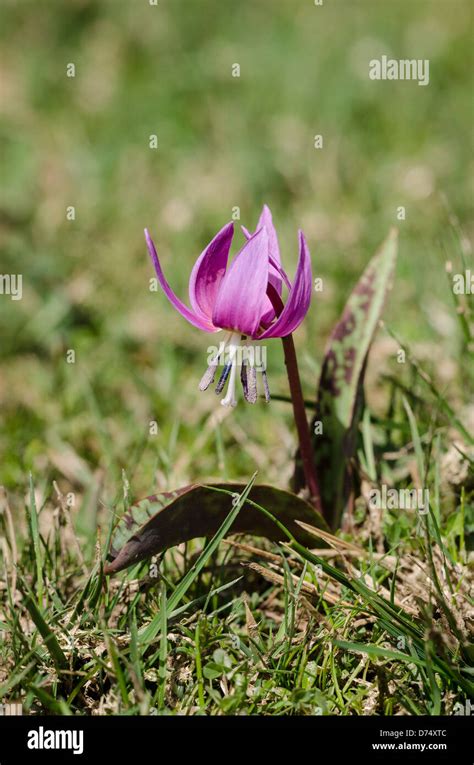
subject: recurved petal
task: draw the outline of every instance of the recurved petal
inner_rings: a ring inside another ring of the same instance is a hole
[[[275,227],[274,226],[271,212],[269,207],[265,203],[257,225],[257,229],[264,227],[266,228],[269,240],[269,251],[270,255],[279,266],[281,262],[280,252],[278,239]]]
[[[273,223],[271,211],[265,203],[256,228],[257,231],[263,227],[267,230],[269,246],[269,255],[270,267],[269,271],[275,278],[273,282],[280,295],[282,288],[281,280],[282,278],[280,249],[276,230]],[[247,239],[253,235],[242,225],[242,230]]]
[[[189,294],[191,305],[196,315],[207,322],[211,322],[213,308],[217,295],[218,289],[226,270],[229,252],[233,236],[233,221],[222,228],[198,258],[192,270],[189,283]]]
[[[262,210],[257,226],[257,230],[263,227],[266,229],[269,242],[269,260],[270,264],[269,271],[269,279],[279,295],[282,295],[282,278],[289,288],[290,286],[288,278],[281,267],[281,260],[279,244],[276,230],[274,226],[271,212],[269,207],[265,204]],[[265,326],[269,325],[275,317],[275,313],[272,305],[267,297],[261,319],[261,323]],[[249,231],[242,225],[242,230],[248,239],[251,235]]]
[[[254,336],[258,329],[265,304],[268,279],[269,262],[268,257],[268,237],[265,227],[258,231],[246,242],[229,267],[219,287],[217,296],[212,316],[212,323],[217,327],[238,331],[249,336]]]
[[[205,321],[188,308],[174,293],[165,278],[160,264],[154,243],[147,229],[145,229],[145,236],[148,249],[151,258],[159,281],[164,292],[171,303],[188,322],[200,329],[207,332],[213,332],[217,331],[209,320]]]
[[[281,313],[276,322],[259,336],[260,339],[289,336],[299,325],[308,311],[311,299],[312,287],[312,278],[310,254],[302,231],[299,231],[299,257],[295,277],[292,288],[289,293],[287,301]]]

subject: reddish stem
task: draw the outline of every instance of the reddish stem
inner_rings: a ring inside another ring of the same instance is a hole
[[[298,436],[300,453],[306,484],[310,493],[311,502],[319,512],[323,513],[319,484],[317,476],[311,439],[306,413],[293,338],[291,334],[282,338],[288,378],[293,408],[294,418]],[[283,309],[283,303],[275,288],[269,283],[267,287],[267,294],[278,316]]]
[[[314,460],[314,455],[306,413],[302,389],[299,374],[297,360],[293,338],[291,334],[282,338],[291,397],[293,406],[294,418],[297,430],[301,457],[306,483],[310,493],[311,502],[321,514],[322,512],[322,504]]]

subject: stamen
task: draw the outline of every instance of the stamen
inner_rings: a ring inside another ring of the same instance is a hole
[[[199,386],[200,390],[206,390],[214,380],[218,364],[223,362],[224,366],[215,389],[217,395],[221,394],[227,383],[227,393],[221,401],[222,405],[235,407],[237,402],[235,394],[237,374],[237,365],[241,366],[240,375],[244,396],[247,402],[256,403],[258,397],[257,382],[257,372],[262,372],[263,383],[266,403],[270,400],[270,395],[264,360],[260,360],[260,355],[256,358],[254,343],[244,335],[236,332],[230,332],[220,344],[216,354],[211,360],[208,368],[201,379]],[[225,358],[222,354],[226,351]],[[237,353],[243,350],[243,354]]]
[[[264,389],[265,399],[265,400],[267,404],[270,400],[270,394],[266,370],[262,370],[262,377]]]
[[[215,377],[215,373],[221,356],[228,338],[228,332],[224,339],[220,342],[219,347],[216,354],[212,359],[210,363],[199,384],[199,389],[204,392],[213,382]]]
[[[213,383],[218,363],[218,358],[211,363],[201,379],[199,386],[200,391],[205,391]]]
[[[247,383],[248,389],[246,399],[249,403],[255,403],[257,400],[257,378],[256,371],[254,366],[249,366],[247,376]]]
[[[247,400],[248,391],[247,376],[247,364],[245,360],[245,358],[242,362],[241,371],[241,381],[245,399]]]
[[[222,391],[226,382],[230,372],[233,365],[232,360],[226,364],[222,373],[219,380],[215,390],[216,394],[219,395]]]

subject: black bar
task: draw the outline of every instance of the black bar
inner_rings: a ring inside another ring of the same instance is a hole
[[[73,717],[21,716],[0,717],[0,765],[14,765],[25,762],[105,762],[141,764],[153,757],[154,761],[191,758],[212,756],[211,760],[223,760],[233,755],[245,763],[250,757],[253,763],[260,754],[267,764],[272,754],[285,758],[283,753],[316,763],[322,762],[337,763],[347,756],[347,762],[424,763],[450,762],[454,765],[472,765],[472,746],[473,718],[464,714],[445,717],[354,717],[296,717],[250,717],[156,716],[114,716]],[[70,749],[45,749],[49,743],[71,745]],[[33,745],[43,745],[42,749],[28,748],[28,742]],[[84,751],[73,754],[73,747]],[[65,732],[57,737],[57,731]]]

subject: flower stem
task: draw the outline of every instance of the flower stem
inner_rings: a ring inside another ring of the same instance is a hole
[[[293,338],[291,334],[281,338],[283,346],[295,422],[298,436],[300,453],[306,485],[310,494],[310,500],[318,512],[323,514],[323,510],[312,445],[310,431],[306,415],[305,406],[298,368],[297,360]],[[278,317],[281,313],[284,307],[280,296],[274,287],[269,283],[267,287],[267,294]]]
[[[310,493],[311,502],[320,513],[322,513],[322,507],[320,491],[315,466],[313,449],[305,409],[305,404],[299,374],[297,360],[293,338],[291,334],[282,339],[293,409],[298,436],[300,452],[306,483]]]

